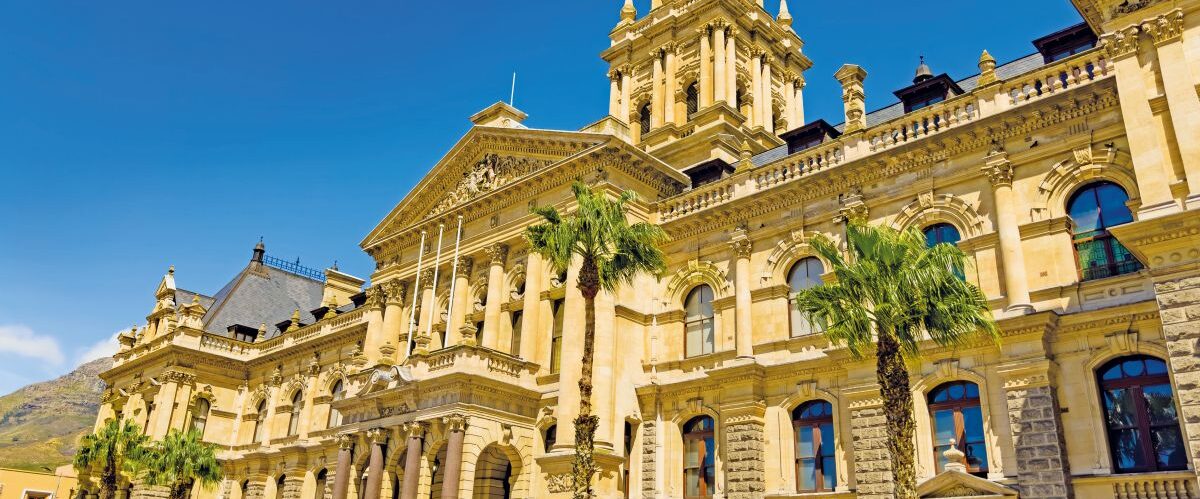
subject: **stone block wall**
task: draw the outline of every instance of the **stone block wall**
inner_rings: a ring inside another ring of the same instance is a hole
[[[657,439],[656,424],[654,421],[644,421],[641,426],[643,431],[642,440],[642,450],[641,482],[642,496],[646,499],[653,499],[655,496],[655,476],[657,472],[657,468],[655,451]]]
[[[1007,391],[1007,405],[1013,436],[1019,486],[1022,498],[1035,499],[1067,499],[1072,497],[1065,445],[1056,396],[1051,386],[1018,386]]]
[[[283,487],[279,494],[281,499],[301,499],[304,479],[304,471],[298,470],[287,475],[284,480]]]
[[[765,491],[764,440],[765,427],[762,421],[755,420],[727,424],[725,429],[726,439],[727,498],[732,499],[758,499],[763,497]]]
[[[1193,469],[1200,469],[1200,275],[1194,274],[1156,282],[1155,289],[1172,370],[1174,374],[1178,398],[1181,409],[1180,422],[1183,427],[1193,460]]]
[[[887,446],[888,435],[885,415],[881,406],[854,409],[851,412],[851,422],[852,444],[855,458],[853,463],[857,482],[857,497],[861,499],[892,499],[893,488],[890,456]]]

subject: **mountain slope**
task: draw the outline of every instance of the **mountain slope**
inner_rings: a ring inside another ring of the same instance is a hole
[[[111,358],[103,358],[79,366],[72,372],[53,380],[28,385],[0,398],[0,467],[40,470],[44,466],[51,468],[70,462],[80,436],[92,429],[98,410],[103,384],[98,375],[112,366]]]

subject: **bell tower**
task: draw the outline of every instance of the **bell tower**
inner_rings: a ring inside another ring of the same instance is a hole
[[[639,19],[631,0],[626,0],[620,12],[620,21],[610,34],[611,46],[601,54],[610,67],[610,115],[630,125],[631,141],[678,169],[715,159],[736,162],[747,142],[755,153],[783,144],[778,135],[804,124],[803,73],[813,64],[802,52],[803,42],[791,28],[792,18],[785,0],[780,0],[779,15],[773,16],[764,9],[763,0],[652,0],[650,11]]]

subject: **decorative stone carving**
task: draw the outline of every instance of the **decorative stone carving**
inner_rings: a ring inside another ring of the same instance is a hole
[[[470,417],[461,414],[455,413],[442,418],[442,422],[447,433],[465,431],[467,425]]]
[[[406,282],[402,282],[398,280],[393,280],[383,284],[386,302],[390,304],[402,305],[407,301],[408,285]]]
[[[488,256],[491,265],[503,265],[508,253],[508,246],[500,243],[489,245],[485,250]]]
[[[366,289],[366,306],[373,308],[381,308],[386,305],[387,293],[382,285],[376,285]]]
[[[551,493],[567,493],[572,492],[572,479],[570,474],[566,473],[561,473],[557,474],[549,474],[546,479],[547,490]]]
[[[367,431],[368,442],[378,445],[382,445],[386,443],[389,435],[389,431],[383,428],[372,428]]]
[[[510,156],[500,156],[496,154],[487,154],[472,167],[463,173],[463,178],[450,192],[446,193],[442,201],[432,209],[428,216],[435,216],[445,212],[454,207],[472,200],[483,194],[499,189],[516,179],[524,176],[545,165],[545,161],[528,158],[521,158]]]
[[[474,261],[473,257],[467,256],[461,256],[456,260],[457,268],[457,273],[464,275],[469,275],[473,267]]]
[[[985,158],[985,164],[981,169],[982,173],[986,176],[994,187],[1007,186],[1011,186],[1012,181],[1014,174],[1014,167],[1007,159],[1007,155],[1003,153],[998,153]]]
[[[432,288],[434,284],[433,282],[434,270],[433,268],[426,268],[421,271],[419,278],[421,285],[422,290]]]
[[[355,438],[350,434],[338,434],[335,438],[339,449],[352,449],[355,442]]]
[[[1137,52],[1139,40],[1139,27],[1135,26],[1131,26],[1122,30],[1118,30],[1104,35],[1100,38],[1099,46],[1109,57],[1114,59],[1135,54]]]
[[[1146,21],[1141,24],[1141,30],[1149,35],[1153,40],[1155,44],[1162,44],[1174,41],[1182,35],[1184,23],[1184,15],[1182,9],[1178,9],[1171,12]]]
[[[748,239],[739,239],[730,243],[730,246],[735,255],[739,258],[749,258],[752,252],[752,242]]]

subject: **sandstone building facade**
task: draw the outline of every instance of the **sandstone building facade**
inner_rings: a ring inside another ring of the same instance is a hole
[[[946,350],[931,345],[911,367],[918,426],[918,464],[922,497],[1200,498],[1200,0],[1071,0],[1087,22],[1035,40],[1036,54],[1001,64],[983,52],[977,75],[956,79],[921,65],[912,86],[896,91],[896,104],[867,112],[863,68],[845,64],[834,76],[843,85],[844,123],[805,122],[803,89],[810,65],[785,3],[774,17],[756,0],[655,0],[642,16],[627,2],[602,56],[611,66],[609,115],[579,131],[529,129],[521,112],[501,102],[471,117],[475,125],[360,244],[377,264],[369,283],[331,268],[321,273],[269,257],[260,245],[230,285],[211,295],[176,287],[174,269],[160,283],[146,324],[123,334],[98,421],[131,417],[155,436],[190,426],[221,447],[229,479],[199,496],[233,499],[566,497],[578,394],[583,308],[573,269],[558,275],[527,248],[520,237],[535,205],[571,206],[569,184],[577,178],[612,192],[629,188],[641,195],[632,215],[667,229],[669,271],[598,298],[595,409],[599,417],[600,498],[888,498],[890,475],[881,402],[871,359],[857,360],[829,342],[789,306],[793,292],[829,279],[827,263],[815,258],[807,243],[817,233],[839,238],[848,220],[922,229],[933,243],[957,243],[972,259],[964,277],[983,288],[1003,332],[1002,339]]]

